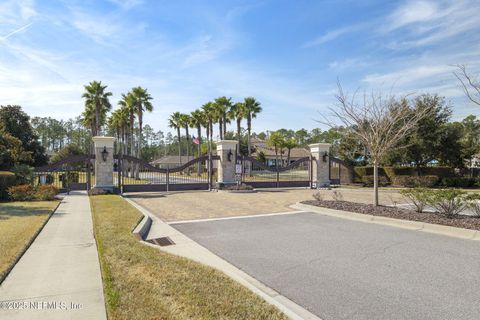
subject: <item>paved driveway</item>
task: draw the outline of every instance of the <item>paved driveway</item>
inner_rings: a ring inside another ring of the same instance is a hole
[[[293,214],[175,224],[173,226],[215,253],[324,319],[480,319],[480,243],[471,241],[371,224],[367,224],[304,212]]]

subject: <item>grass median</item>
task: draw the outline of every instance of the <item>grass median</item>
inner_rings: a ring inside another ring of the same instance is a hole
[[[142,217],[141,213],[119,196],[107,195],[91,197],[95,234],[100,258],[106,303],[109,319],[287,319],[284,315],[246,288],[214,269],[184,258],[169,254],[142,244],[135,239],[131,232]]]
[[[10,202],[0,203],[0,284],[13,265],[28,247],[31,241],[46,221],[58,204],[58,201],[34,201],[30,202]]]

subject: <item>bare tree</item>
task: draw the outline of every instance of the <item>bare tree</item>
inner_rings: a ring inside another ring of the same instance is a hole
[[[329,108],[333,114],[347,129],[345,133],[350,133],[364,144],[373,165],[374,171],[374,188],[373,205],[379,206],[378,193],[378,167],[387,154],[395,148],[406,147],[400,143],[406,139],[404,139],[415,127],[418,122],[426,116],[426,113],[414,113],[409,106],[406,96],[396,99],[392,94],[384,95],[380,93],[363,94],[362,98],[359,103],[357,97],[357,91],[352,95],[348,95],[343,89],[340,83],[338,83],[338,94],[335,96],[338,102],[336,108]],[[325,120],[321,122],[331,127],[339,125],[326,117]]]
[[[480,106],[480,83],[477,78],[468,73],[465,65],[456,65],[457,71],[453,72],[455,76],[460,82],[466,95],[470,101]]]

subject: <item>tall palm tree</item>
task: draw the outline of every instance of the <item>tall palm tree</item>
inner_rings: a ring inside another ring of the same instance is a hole
[[[149,112],[153,111],[153,106],[151,100],[153,99],[146,89],[139,86],[133,88],[130,93],[132,97],[133,101],[133,106],[132,108],[137,117],[138,121],[137,143],[136,148],[136,157],[141,158],[142,147],[143,137],[143,115],[145,111]],[[140,180],[140,165],[137,164],[135,168],[135,178]]]
[[[237,101],[232,107],[229,113],[231,119],[235,119],[236,123],[236,132],[238,143],[238,149],[240,152],[241,134],[241,121],[246,117],[245,106],[244,108],[244,103],[238,102]]]
[[[181,125],[181,115],[183,115],[179,112],[174,112],[170,117],[168,121],[169,123],[169,127],[177,130],[178,143],[179,155],[179,159],[180,163],[182,162],[181,159],[181,131],[180,133]]]
[[[215,104],[212,102],[208,102],[202,106],[202,109],[204,113],[207,120],[207,141],[209,137],[210,144],[209,142],[209,152],[211,151],[210,149],[213,142],[213,124],[217,117],[216,108]]]
[[[204,112],[201,111],[203,110],[198,109],[194,111],[193,111],[190,116],[192,121],[192,126],[197,128],[197,137],[200,143],[197,146],[198,156],[200,156],[201,152],[201,145],[202,141],[201,136],[201,128],[204,127],[208,126]]]
[[[121,98],[118,103],[124,111],[128,120],[127,123],[127,131],[125,145],[125,153],[129,155],[135,155],[135,136],[134,132],[135,118],[135,100],[131,92],[126,94],[122,94]],[[130,162],[128,167],[124,166],[125,171],[125,175],[134,176],[135,168],[136,166],[134,162]]]
[[[125,145],[128,121],[129,121],[128,116],[128,111],[124,108],[119,108],[112,112],[108,122],[109,123],[109,127],[115,131],[117,138],[119,151],[123,153],[125,152]]]
[[[106,91],[107,85],[102,85],[101,81],[93,81],[84,86],[85,90],[81,97],[85,99],[85,104],[86,108],[94,108],[95,129],[92,133],[93,135],[97,135],[101,133],[101,129],[106,120],[106,113],[111,109],[111,105],[109,101],[109,97],[113,94],[110,92]]]
[[[118,143],[120,143],[120,122],[119,113],[120,109],[116,109],[118,110],[113,111],[107,121],[107,127],[108,127],[110,131],[114,132],[116,138]]]
[[[267,141],[267,145],[274,148],[276,157],[276,168],[278,171],[278,163],[279,163],[278,159],[278,155],[279,149],[281,149],[284,142],[284,138],[283,137],[280,133],[276,132],[273,132],[269,137]]]
[[[122,94],[120,99],[118,103],[124,111],[123,112],[127,114],[128,119],[127,128],[128,128],[126,146],[127,146],[126,150],[128,154],[133,155],[134,149],[134,131],[135,109],[135,100],[131,93]]]
[[[290,159],[291,151],[292,149],[297,147],[298,145],[295,139],[295,138],[291,137],[293,138],[287,139],[286,138],[283,142],[283,147],[287,149],[287,165],[290,164]]]
[[[229,122],[228,113],[232,106],[232,103],[231,98],[227,98],[224,96],[215,99],[215,108],[219,123],[220,137],[221,141],[223,139],[226,133],[226,127],[228,120]]]
[[[180,118],[180,122],[181,126],[185,129],[186,135],[186,147],[187,163],[189,160],[189,149],[191,141],[190,142],[189,132],[189,128],[191,124],[191,119],[189,115],[188,114],[184,114],[182,113]]]
[[[143,124],[143,115],[145,111],[152,112],[153,108],[151,101],[153,99],[146,89],[140,87],[134,87],[131,92],[134,101],[134,105],[133,107],[137,115],[138,122],[139,126],[139,129],[137,141],[137,157],[141,157],[142,144],[143,136],[142,138]]]
[[[256,101],[256,99],[252,97],[248,97],[244,99],[244,105],[247,122],[247,138],[248,156],[252,155],[251,154],[251,141],[250,141],[252,125],[252,118],[256,118],[257,114],[261,112],[262,110],[260,102]]]
[[[81,118],[80,120],[83,126],[91,131],[91,136],[95,136],[96,129],[95,116],[95,109],[93,105],[91,104],[86,104],[84,111],[82,113]]]

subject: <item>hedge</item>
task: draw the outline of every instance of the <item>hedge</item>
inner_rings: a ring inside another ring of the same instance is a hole
[[[362,177],[362,183],[367,187],[373,187],[374,184],[374,180],[373,175],[366,175]],[[389,183],[389,182],[386,176],[380,175],[378,181],[378,185],[381,187],[387,186]]]
[[[379,167],[378,174],[379,172],[379,176],[385,176],[389,180],[393,182],[397,176],[418,176],[417,168],[413,167]],[[449,167],[423,167],[419,169],[420,171],[420,176],[436,176],[440,179],[454,177],[455,173],[454,169]],[[363,177],[373,175],[373,167],[369,166],[359,166],[354,168],[354,182],[363,182]]]
[[[8,199],[8,195],[7,190],[8,188],[15,185],[17,181],[16,182],[16,177],[14,173],[13,172],[5,171],[0,171],[0,200],[6,200]]]
[[[391,181],[394,186],[407,187],[431,187],[436,186],[439,180],[439,177],[434,175],[422,176],[421,176],[398,175],[393,177]]]

